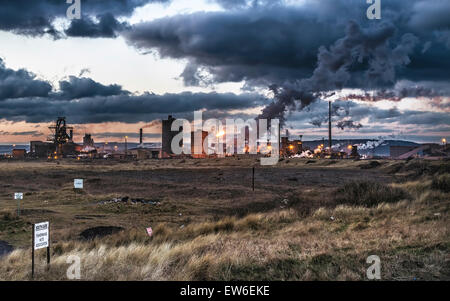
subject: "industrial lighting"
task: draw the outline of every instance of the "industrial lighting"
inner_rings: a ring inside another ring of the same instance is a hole
[[[223,130],[219,132],[216,134],[216,137],[220,137],[225,135],[225,133]]]
[[[442,138],[442,140],[441,140],[443,144],[446,144],[447,140],[446,142],[446,138]]]
[[[347,149],[348,148],[350,150],[353,148],[352,145],[348,145]]]
[[[289,148],[291,150],[295,147],[292,145],[290,145]]]

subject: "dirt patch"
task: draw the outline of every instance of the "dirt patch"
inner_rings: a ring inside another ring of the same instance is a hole
[[[43,214],[56,213],[55,211],[44,209],[21,209],[20,213],[22,214],[20,215],[28,215],[39,214]]]
[[[91,220],[97,218],[106,218],[106,215],[75,215],[74,219],[85,220]]]
[[[98,237],[102,237],[120,232],[120,231],[124,230],[124,228],[115,226],[100,226],[96,227],[87,229],[80,233],[80,237],[86,240],[88,240],[93,239]]]

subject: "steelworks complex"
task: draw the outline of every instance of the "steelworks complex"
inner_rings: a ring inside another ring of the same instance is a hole
[[[96,146],[90,133],[84,135],[82,145],[73,141],[74,128],[67,125],[65,117],[58,117],[54,125],[49,127],[51,134],[46,141],[30,141],[30,151],[14,148],[8,158],[20,159],[31,158],[44,158],[50,160],[58,160],[62,158],[70,158],[78,160],[87,159],[139,160],[148,159],[160,159],[187,157],[198,158],[236,156],[236,154],[247,155],[255,154],[255,150],[250,150],[248,129],[245,130],[244,147],[239,153],[237,147],[237,137],[234,138],[233,145],[228,148],[224,142],[222,155],[218,154],[208,155],[203,148],[197,149],[198,145],[191,143],[191,154],[176,155],[172,151],[171,145],[174,137],[182,132],[182,127],[177,131],[171,130],[175,118],[169,115],[167,119],[162,121],[161,143],[157,145],[153,144],[145,145],[143,140],[143,128],[139,129],[139,143],[136,147],[128,148],[128,137],[124,136],[125,140],[124,147],[119,148],[117,144],[112,147],[106,142],[100,146]],[[328,121],[328,140],[324,139],[313,147],[305,145],[300,134],[297,139],[290,140],[288,130],[284,136],[279,131],[279,149],[281,157],[328,158],[345,159],[343,158],[359,159],[358,144],[349,144],[337,149],[331,144],[336,141],[332,139],[331,112],[331,105],[330,103]],[[449,150],[445,139],[442,139],[442,144],[393,145],[389,145],[389,159],[406,159],[414,157],[437,159],[449,157]],[[203,146],[210,132],[200,130],[191,133],[191,141],[201,141]],[[256,153],[268,155],[271,150],[270,141],[260,153],[260,146],[258,142]],[[210,143],[211,148],[216,148],[215,143]],[[217,137],[225,135],[222,131]],[[372,158],[376,156],[366,156],[364,158]]]

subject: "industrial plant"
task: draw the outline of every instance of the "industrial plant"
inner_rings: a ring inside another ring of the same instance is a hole
[[[245,128],[244,141],[244,150],[237,151],[238,139],[235,135],[233,145],[228,146],[223,142],[223,152],[217,152],[219,139],[227,133],[223,131],[215,133],[217,140],[208,145],[214,152],[208,152],[207,147],[208,131],[200,130],[191,133],[190,154],[174,154],[171,146],[173,138],[184,131],[182,127],[178,130],[172,131],[172,125],[176,119],[170,114],[167,119],[162,120],[161,143],[144,144],[144,128],[139,128],[139,145],[129,148],[128,136],[124,136],[125,143],[120,148],[117,143],[113,146],[107,142],[96,144],[91,133],[85,133],[81,144],[74,142],[74,128],[68,125],[65,117],[58,117],[54,124],[49,127],[51,133],[46,141],[31,141],[28,154],[25,149],[13,148],[7,158],[22,159],[26,158],[56,160],[64,158],[70,158],[78,160],[91,159],[131,160],[162,159],[188,157],[197,159],[211,157],[224,157],[241,155],[248,156],[252,154],[267,155],[273,150],[270,141],[263,149],[261,144],[257,141],[256,152],[252,150],[249,141],[249,132],[247,127]],[[322,138],[321,142],[302,141],[303,135],[298,135],[292,140],[287,129],[283,136],[279,130],[278,147],[280,157],[315,158],[342,159],[378,158],[377,154],[373,151],[376,147],[388,146],[389,155],[382,156],[394,159],[406,159],[415,157],[433,159],[445,158],[449,156],[446,139],[442,138],[442,144],[431,143],[407,145],[399,144],[382,144],[383,140],[370,143],[355,143],[349,140],[348,142],[332,138],[332,105],[329,101],[328,120],[328,139]]]

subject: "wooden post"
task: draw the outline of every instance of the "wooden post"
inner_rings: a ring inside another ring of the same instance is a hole
[[[253,167],[252,170],[252,189],[254,192],[255,188],[255,167]]]
[[[34,251],[35,239],[34,241],[35,235],[35,226],[36,225],[32,224],[32,272],[31,276],[33,280],[34,276],[34,253],[35,249]]]

